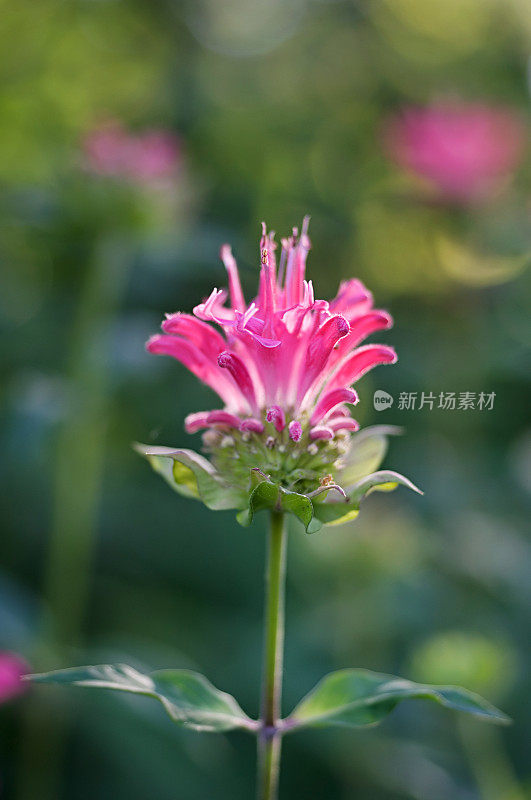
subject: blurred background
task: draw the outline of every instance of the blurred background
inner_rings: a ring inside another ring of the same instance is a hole
[[[281,796],[336,800],[520,800],[531,797],[529,679],[530,542],[526,535],[531,485],[531,423],[529,413],[530,186],[529,127],[531,12],[526,0],[189,0],[20,0],[1,9],[0,191],[2,469],[0,563],[0,794],[5,800],[189,800],[250,798],[254,790],[254,743],[244,734],[211,737],[177,730],[153,701],[78,690],[20,689],[20,672],[118,660],[145,669],[197,667],[253,715],[258,711],[265,517],[249,529],[238,528],[231,513],[214,513],[173,493],[130,448],[132,440],[195,447],[199,442],[182,431],[184,414],[213,406],[211,394],[177,363],[145,354],[143,341],[158,329],[163,312],[190,309],[225,280],[218,247],[229,240],[240,263],[248,297],[256,287],[260,220],[283,235],[311,213],[309,270],[319,297],[330,297],[341,279],[359,276],[395,318],[395,328],[380,338],[398,348],[398,366],[378,369],[360,382],[360,422],[403,424],[407,433],[393,442],[385,464],[406,474],[426,491],[423,498],[404,492],[368,498],[358,521],[307,537],[295,522],[290,532],[285,712],[327,671],[354,665],[434,683],[459,683],[478,690],[515,719],[512,728],[497,730],[426,704],[409,703],[375,730],[310,732],[285,740]],[[495,393],[493,408],[438,408],[439,393]],[[396,402],[381,412],[372,408],[376,388],[391,393]],[[400,393],[417,393],[416,408],[400,408]],[[419,410],[422,391],[437,399]]]

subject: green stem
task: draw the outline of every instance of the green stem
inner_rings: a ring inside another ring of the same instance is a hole
[[[283,665],[285,585],[287,532],[282,512],[272,512],[269,536],[266,578],[266,600],[264,624],[264,660],[262,686],[261,727],[258,736],[258,759],[257,796],[258,800],[274,800],[277,796],[281,746],[281,736],[277,725],[280,715]]]
[[[43,594],[46,611],[35,643],[34,664],[45,669],[60,664],[70,650],[79,646],[90,592],[91,570],[96,538],[109,414],[110,381],[111,375],[108,353],[112,326],[123,296],[131,254],[130,246],[121,238],[110,237],[97,241],[81,292],[69,339],[70,353],[67,376],[73,402],[58,433],[50,540],[46,560]],[[53,726],[49,722],[50,709],[35,697],[23,719],[19,759],[18,800],[51,800],[58,796],[68,728],[68,713],[54,710]]]

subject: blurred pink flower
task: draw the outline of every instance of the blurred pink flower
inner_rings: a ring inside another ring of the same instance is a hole
[[[181,151],[179,140],[172,134],[162,129],[153,129],[140,134],[131,134],[118,122],[109,122],[95,128],[86,135],[83,142],[83,149],[86,167],[94,173],[100,175],[125,178],[144,183],[170,176],[179,164]]]
[[[27,674],[30,670],[28,665],[19,655],[5,651],[0,653],[0,704],[5,702],[21,694],[26,690],[27,686],[22,680],[23,675]]]
[[[501,180],[510,175],[522,157],[525,140],[525,128],[522,119],[513,111],[506,108],[460,102],[444,102],[425,108],[406,108],[402,113],[389,118],[384,130],[384,143],[389,154],[400,166],[432,181],[442,196],[449,200],[466,203],[487,198],[495,191]]]

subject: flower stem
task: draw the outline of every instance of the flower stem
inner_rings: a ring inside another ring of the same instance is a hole
[[[261,727],[258,736],[257,800],[273,800],[277,798],[281,745],[281,736],[277,725],[280,714],[283,666],[285,585],[287,532],[282,512],[272,512],[269,536],[266,575],[266,599],[264,623],[264,659],[262,685]]]

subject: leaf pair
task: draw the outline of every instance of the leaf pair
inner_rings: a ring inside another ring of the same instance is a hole
[[[509,718],[478,695],[460,687],[423,685],[396,677],[359,669],[345,669],[327,675],[297,706],[288,718],[279,722],[278,732],[287,733],[303,728],[334,726],[363,727],[377,724],[394,709],[397,704],[406,699],[425,699],[454,710],[465,712],[484,720],[496,723],[509,723]],[[201,674],[187,670],[160,670],[147,675],[125,665],[101,665],[61,670],[27,677],[33,682],[62,684],[115,690],[150,696],[160,701],[173,721],[180,726],[203,732],[224,732],[239,728],[255,734],[260,730],[260,722],[248,717],[232,696],[217,689]]]

